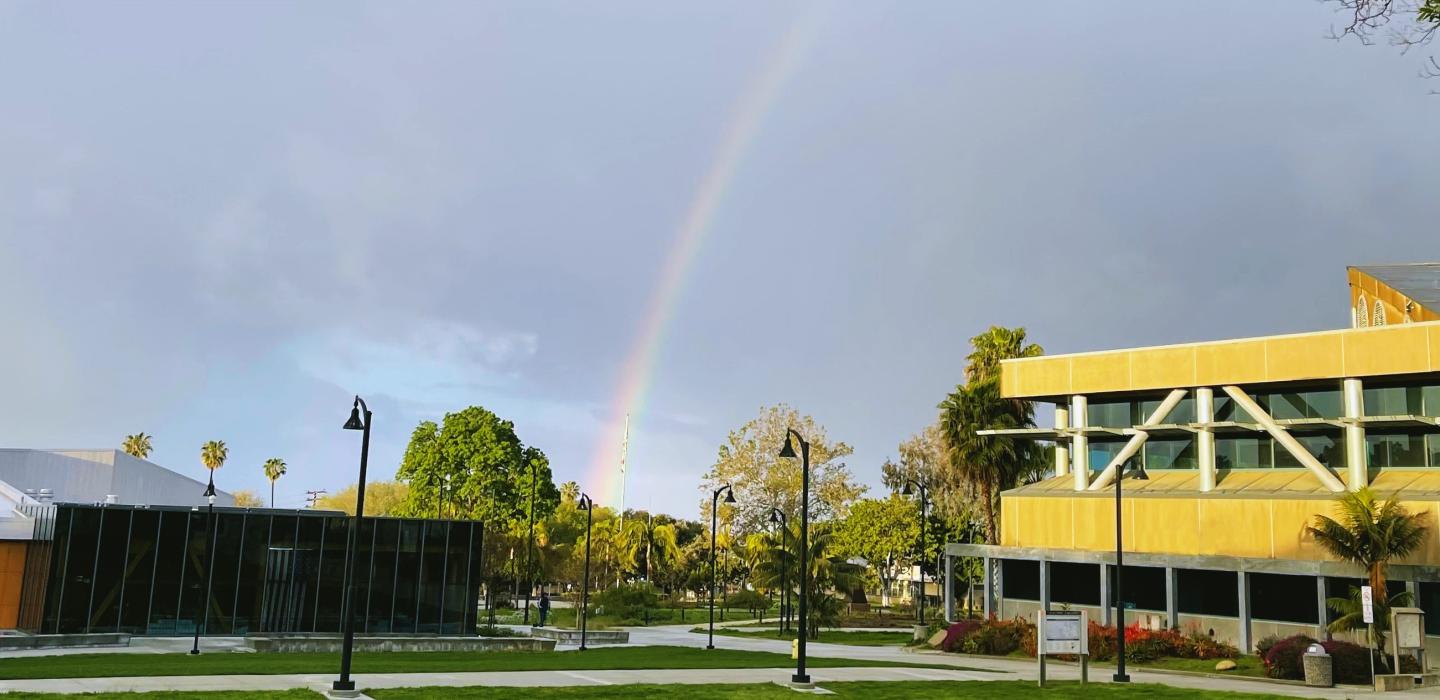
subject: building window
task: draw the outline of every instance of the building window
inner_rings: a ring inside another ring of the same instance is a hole
[[[1092,427],[1130,428],[1143,420],[1136,418],[1137,404],[1127,401],[1117,402],[1091,403],[1088,407],[1087,417],[1088,425]]]
[[[1223,617],[1238,617],[1238,583],[1236,573],[1228,571],[1185,569],[1177,569],[1178,598],[1177,603],[1178,611],[1183,614]]]
[[[1039,601],[1039,565],[1038,561],[1005,559],[1001,561],[1002,571],[1002,596],[1006,599],[1011,599]]]
[[[1385,310],[1382,302],[1377,300],[1374,305],[1374,310],[1372,318],[1372,326],[1384,326],[1386,323]]]
[[[1105,469],[1123,448],[1126,443],[1122,442],[1100,442],[1090,441],[1089,446],[1089,464],[1091,471],[1097,472]]]
[[[1310,576],[1251,573],[1249,582],[1252,616],[1256,619],[1291,623],[1318,624],[1318,610],[1315,578]]]
[[[1300,445],[1326,467],[1337,469],[1344,469],[1346,462],[1343,435],[1292,435]],[[1273,445],[1274,465],[1278,468],[1305,468],[1283,445]]]
[[[1272,418],[1279,420],[1315,418],[1338,418],[1343,416],[1343,400],[1341,391],[1337,389],[1294,392],[1281,392],[1257,395],[1256,401],[1269,412]]]
[[[1100,605],[1099,566],[1095,564],[1060,562],[1051,562],[1050,567],[1050,577],[1051,601],[1055,603],[1066,603],[1076,605]]]
[[[1426,394],[1425,388],[1417,386],[1396,386],[1387,387],[1366,388],[1363,393],[1365,415],[1374,416],[1424,415],[1423,400]]]
[[[1198,463],[1193,439],[1163,440],[1152,439],[1146,442],[1143,449],[1144,465],[1146,469],[1198,469]]]
[[[1196,422],[1195,403],[1193,397],[1188,396],[1179,401],[1171,411],[1160,423],[1166,424],[1184,424]],[[1140,401],[1139,408],[1139,416],[1136,424],[1142,423],[1149,418],[1162,403],[1163,399]]]
[[[1426,435],[1410,433],[1402,433],[1382,434],[1370,433],[1366,435],[1367,449],[1367,459],[1370,467],[1390,468],[1427,467]]]
[[[1165,580],[1165,569],[1157,567],[1131,566],[1126,565],[1124,571],[1123,602],[1131,604],[1137,610],[1166,611]],[[1117,567],[1111,565],[1108,569],[1110,580],[1110,591],[1114,593]]]
[[[1248,438],[1216,437],[1216,461],[1218,469],[1240,469],[1269,468],[1273,467],[1271,438]]]
[[[1361,294],[1356,308],[1357,318],[1357,323],[1358,327],[1367,327],[1370,325],[1369,321],[1368,304],[1365,297]]]

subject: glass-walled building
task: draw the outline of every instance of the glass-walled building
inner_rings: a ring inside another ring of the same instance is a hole
[[[212,520],[205,508],[61,504],[40,513],[41,523],[27,557],[19,627],[39,633],[121,632],[139,635],[190,635],[197,629],[208,635],[315,632],[340,632],[345,575],[347,530],[352,519],[340,512],[215,508]],[[473,632],[481,577],[483,526],[471,521],[365,518],[357,532],[356,631],[363,633],[422,633],[459,634]]]

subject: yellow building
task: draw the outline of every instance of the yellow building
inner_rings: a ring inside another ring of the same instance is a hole
[[[1054,405],[1055,427],[993,432],[1054,443],[1055,464],[1051,477],[1001,494],[1001,545],[947,544],[947,570],[959,555],[985,559],[984,610],[1003,617],[1029,616],[1042,607],[1090,608],[1093,619],[1110,621],[1118,520],[1123,538],[1125,608],[1133,608],[1129,623],[1199,629],[1249,649],[1264,635],[1303,633],[1322,636],[1332,615],[1323,601],[1360,585],[1361,571],[1328,555],[1305,531],[1316,514],[1333,514],[1335,495],[1367,485],[1383,497],[1397,495],[1412,512],[1423,512],[1430,529],[1421,551],[1390,568],[1392,590],[1409,590],[1428,615],[1427,644],[1440,652],[1440,263],[1349,268],[1352,328],[1333,331],[1031,358],[1003,362],[1002,394]],[[1126,468],[1117,518],[1115,474]]]

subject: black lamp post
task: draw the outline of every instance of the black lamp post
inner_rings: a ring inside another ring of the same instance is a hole
[[[594,504],[593,500],[582,492],[578,507],[586,511],[586,540],[582,594],[582,605],[580,610],[581,634],[580,652],[586,650],[586,639],[588,622],[587,618],[588,612],[588,591],[590,567],[591,535],[591,528]]]
[[[792,682],[806,684],[810,683],[810,678],[806,672],[806,650],[808,629],[808,545],[810,462],[810,444],[795,430],[787,428],[786,440],[778,456],[782,458],[796,458],[796,453],[792,444],[792,436],[800,443],[801,449],[802,469],[801,526],[799,548],[800,555],[799,562],[799,600],[798,621],[800,632],[797,644],[797,663],[796,672],[792,677]]]
[[[777,625],[779,633],[782,638],[786,629],[788,620],[786,616],[789,591],[786,581],[788,564],[785,560],[786,551],[785,540],[788,535],[788,527],[785,514],[779,508],[773,508],[769,521],[778,525],[778,543],[781,549],[780,565],[781,585],[780,583],[781,592],[779,621]]]
[[[213,575],[214,549],[213,544],[214,532],[213,508],[216,497],[216,493],[213,481],[213,470],[211,468],[206,489],[202,495],[206,498],[208,503],[207,508],[206,527],[208,532],[206,540],[207,557],[208,561],[206,575],[206,591],[200,602],[202,610],[195,624],[194,642],[190,654],[195,655],[201,654],[198,645],[202,624],[208,627],[208,600],[210,596]]]
[[[716,583],[716,539],[718,508],[721,493],[726,494],[725,503],[730,504],[736,503],[732,487],[727,484],[713,491],[712,498],[712,516],[710,566],[711,578],[709,596],[709,636],[706,648],[708,650],[714,649],[713,642],[715,593]]]
[[[1126,475],[1127,465],[1138,480],[1148,480],[1148,476],[1144,470],[1137,462],[1130,460],[1118,467],[1115,480],[1116,542],[1116,568],[1113,605],[1116,619],[1117,669],[1111,680],[1115,682],[1129,682],[1130,678],[1125,670],[1125,616],[1122,591],[1123,570],[1122,497],[1122,483]]]
[[[529,510],[528,518],[529,520],[526,555],[526,598],[524,618],[524,622],[528,624],[530,619],[531,598],[535,581],[533,569],[534,534],[534,524],[537,472],[535,462],[530,461],[531,483]]]
[[[927,485],[916,479],[907,479],[902,490],[902,494],[907,496],[917,492],[920,500],[921,509],[920,523],[919,590],[917,600],[918,624],[925,625],[924,607],[925,603],[925,573],[923,569],[926,559],[925,543],[926,525],[929,498]]]
[[[357,486],[356,515],[350,521],[347,536],[345,582],[342,609],[343,640],[340,677],[332,683],[332,689],[338,691],[353,691],[356,685],[350,677],[354,639],[354,632],[352,608],[355,596],[354,583],[356,578],[355,569],[358,559],[354,551],[357,545],[359,521],[363,518],[369,443],[372,421],[372,414],[363,400],[356,395],[350,416],[342,428],[346,430],[362,430],[362,445]]]

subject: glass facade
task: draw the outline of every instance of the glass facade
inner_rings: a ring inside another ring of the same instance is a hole
[[[221,635],[292,632],[340,632],[349,516],[335,512],[216,508],[211,519],[204,509],[60,504],[56,509],[48,565],[26,570],[26,590],[36,591],[22,602],[22,616],[39,633],[123,632],[141,635],[188,635],[199,626],[202,634]],[[457,634],[474,631],[483,526],[474,522],[368,518],[361,524],[356,551],[358,561],[356,631]]]

